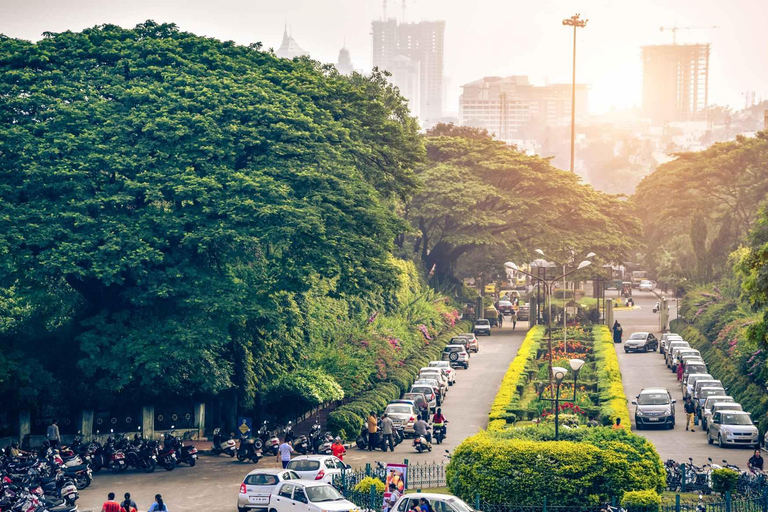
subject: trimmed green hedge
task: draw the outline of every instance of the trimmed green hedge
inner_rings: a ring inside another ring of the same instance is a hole
[[[742,372],[735,361],[729,357],[727,353],[718,348],[696,328],[681,321],[675,321],[672,326],[693,348],[698,349],[706,363],[709,372],[713,377],[722,381],[729,394],[747,411],[751,413],[752,417],[758,420],[760,432],[764,434],[768,429],[768,396],[763,388],[752,381]]]
[[[523,429],[511,429],[501,434],[483,432],[465,440],[455,451],[447,468],[447,483],[452,493],[470,502],[478,492],[482,500],[495,504],[510,503],[521,506],[540,505],[545,496],[548,502],[558,506],[595,505],[633,490],[662,490],[665,484],[665,474],[660,460],[650,443],[624,430],[614,431],[609,428],[580,428],[573,431],[582,431],[579,442],[570,441],[544,442],[505,437]]]
[[[378,383],[370,390],[364,392],[348,403],[343,405],[330,413],[327,420],[327,428],[334,433],[349,438],[356,438],[361,429],[363,422],[371,412],[381,413],[390,401],[398,399],[403,393],[408,392],[418,373],[421,368],[427,366],[430,361],[439,359],[446,342],[457,333],[470,331],[472,325],[468,322],[460,322],[454,327],[434,339],[420,351],[407,360],[402,367],[389,372],[386,380]]]
[[[622,378],[611,332],[607,326],[603,325],[593,325],[594,346],[593,350],[596,358],[598,379],[598,390],[600,394],[600,416],[605,424],[612,424],[617,417],[621,418],[622,426],[627,429],[632,428],[626,395],[623,387]]]
[[[624,494],[620,505],[629,512],[657,512],[661,510],[662,498],[657,492],[649,490],[643,490],[639,491],[629,491]]]

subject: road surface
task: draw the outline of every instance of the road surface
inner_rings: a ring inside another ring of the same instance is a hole
[[[717,464],[724,459],[739,466],[746,468],[746,463],[752,453],[752,449],[738,448],[721,449],[707,443],[705,432],[698,428],[693,432],[685,431],[685,417],[681,390],[675,374],[669,370],[659,352],[639,353],[625,353],[621,345],[616,344],[616,348],[623,377],[623,383],[630,403],[644,387],[666,387],[672,394],[673,398],[677,399],[676,410],[676,427],[672,430],[657,429],[637,431],[634,424],[634,407],[630,404],[630,415],[633,420],[633,431],[647,438],[653,442],[663,460],[672,459],[682,462],[692,457],[695,465],[703,465],[710,456]],[[632,332],[650,331],[660,338],[658,315],[652,312],[657,299],[653,293],[633,291],[633,296],[639,309],[615,312],[615,317],[623,325],[625,341]],[[670,318],[674,319],[676,315],[674,301],[670,301]]]
[[[102,471],[96,475],[92,485],[82,492],[78,503],[82,511],[99,511],[109,492],[114,492],[120,500],[125,492],[129,491],[141,510],[147,510],[156,494],[161,493],[171,512],[200,510],[213,511],[234,511],[236,507],[237,493],[244,476],[252,469],[277,466],[275,458],[264,458],[256,465],[238,462],[225,456],[216,457],[201,455],[196,467],[181,466],[168,473],[161,468],[151,475],[130,471],[116,475]],[[401,462],[406,458],[413,462],[432,461],[447,462],[444,455],[446,449],[451,450],[465,438],[486,427],[488,413],[503,376],[521,344],[528,322],[519,322],[515,332],[507,323],[502,329],[494,328],[492,336],[480,338],[480,352],[471,356],[469,370],[458,369],[457,383],[451,387],[442,408],[448,421],[448,436],[442,445],[435,445],[431,453],[417,454],[408,438],[392,452],[369,452],[351,448],[345,457],[345,461],[357,468],[376,461]]]

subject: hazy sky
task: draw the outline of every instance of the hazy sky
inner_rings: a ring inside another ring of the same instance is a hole
[[[407,7],[407,21],[446,20],[446,76],[450,79],[447,111],[457,111],[461,85],[487,75],[529,75],[534,83],[570,82],[572,33],[560,21],[578,11],[589,20],[586,30],[579,30],[577,80],[590,84],[590,110],[596,113],[640,104],[641,74],[640,45],[671,43],[672,33],[658,31],[660,26],[719,26],[719,29],[678,31],[678,43],[712,42],[710,102],[742,108],[744,91],[755,90],[758,97],[768,98],[768,0],[572,0],[540,0],[530,1],[500,0],[409,0]],[[298,42],[318,60],[334,63],[345,39],[356,68],[368,70],[371,64],[370,20],[382,17],[382,0],[129,0],[0,0],[0,34],[38,41],[44,31],[80,30],[97,24],[114,23],[128,28],[148,19],[178,24],[182,30],[244,44],[260,41],[267,47],[279,47],[285,19]],[[389,0],[388,15],[401,17],[401,0]]]

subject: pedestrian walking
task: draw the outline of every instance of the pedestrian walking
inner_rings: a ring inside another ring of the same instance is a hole
[[[369,416],[367,421],[368,427],[368,450],[373,451],[375,447],[376,443],[377,425],[377,418],[375,412],[371,412]]]
[[[340,437],[336,437],[331,447],[332,455],[336,457],[343,462],[343,457],[346,452],[346,450],[341,442]]]
[[[164,503],[161,495],[156,493],[155,497],[155,501],[148,510],[148,512],[168,512],[168,508]]]
[[[108,495],[108,499],[103,505],[101,511],[104,512],[121,512],[121,507],[119,503],[115,499],[115,494],[111,491]]]
[[[684,373],[684,365],[682,361],[677,365],[677,379],[678,381],[682,381]]]
[[[47,430],[47,438],[52,449],[56,449],[60,443],[61,440],[59,430],[57,423],[57,419],[54,418],[49,426]]]
[[[695,432],[694,427],[694,420],[695,406],[692,401],[690,396],[688,396],[685,403],[684,408],[686,415],[687,420],[686,423],[686,431],[690,430],[691,432]]]
[[[498,317],[498,324],[499,328],[501,328],[503,323],[504,317],[504,316],[502,312],[499,312]]]
[[[389,418],[387,413],[383,413],[381,420],[381,426],[384,442],[389,445],[390,451],[394,451],[394,444],[393,435],[394,425],[393,421]]]
[[[612,328],[613,332],[613,337],[614,343],[622,343],[623,329],[621,325],[616,320]]]
[[[291,454],[295,452],[290,443],[284,439],[282,445],[281,443],[278,449],[277,460],[281,462],[283,468],[287,468],[288,464],[291,459]]]
[[[121,505],[121,512],[137,512],[137,506],[135,502],[131,498],[130,493],[124,493],[124,500]]]
[[[518,315],[517,310],[513,310],[511,314],[511,321],[513,326],[513,330],[515,330],[517,321],[518,321]]]

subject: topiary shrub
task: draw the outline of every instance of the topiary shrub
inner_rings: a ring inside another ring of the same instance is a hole
[[[629,491],[625,492],[620,505],[628,511],[626,512],[657,512],[661,510],[662,498],[657,492],[650,490],[642,490],[638,491]]]
[[[361,480],[354,488],[355,491],[366,493],[370,493],[371,486],[375,487],[377,493],[383,493],[385,490],[385,484],[381,480],[368,476]]]
[[[535,441],[505,438],[503,434],[495,435],[485,431],[465,440],[455,451],[447,468],[447,482],[451,492],[470,502],[478,492],[484,501],[497,504],[508,503],[523,506],[539,506],[545,496],[550,503],[560,506],[596,505],[626,491],[642,489],[654,490],[663,488],[665,483],[663,469],[658,474],[657,467],[661,465],[657,455],[649,463],[643,464],[645,454],[633,448],[632,443],[618,441],[606,442],[604,448],[590,442],[554,441]],[[594,429],[580,428],[562,432],[584,431],[573,438],[587,438]],[[510,429],[511,434],[521,429]]]
[[[713,490],[723,495],[727,492],[733,492],[736,490],[739,477],[739,473],[730,469],[724,468],[716,469],[711,474]]]

